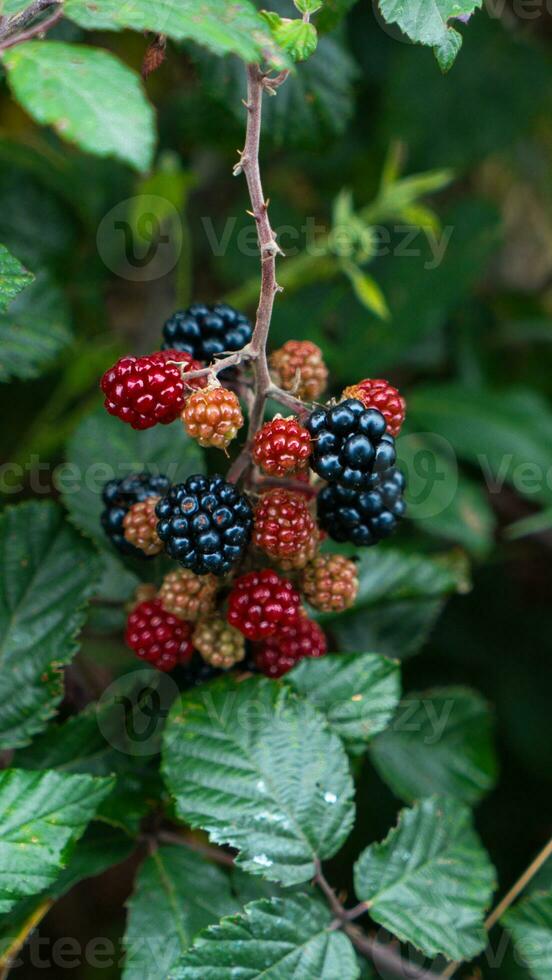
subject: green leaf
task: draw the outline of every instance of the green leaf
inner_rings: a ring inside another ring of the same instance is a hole
[[[434,53],[440,68],[445,73],[449,71],[453,64],[458,54],[463,42],[462,35],[457,31],[453,29],[449,29],[440,44],[434,48]]]
[[[27,502],[6,510],[0,519],[0,688],[0,748],[19,747],[28,743],[32,735],[41,731],[54,712],[63,692],[62,666],[70,662],[78,647],[76,637],[85,620],[85,603],[93,591],[99,571],[99,563],[92,548],[66,522],[61,508],[51,502]]]
[[[294,4],[297,10],[302,13],[306,13],[310,15],[314,14],[320,10],[323,6],[324,0],[294,0]]]
[[[30,746],[15,753],[14,764],[18,768],[39,770],[52,769],[68,773],[86,773],[98,776],[117,775],[117,781],[112,793],[107,797],[98,812],[98,818],[130,835],[138,835],[141,821],[150,808],[152,799],[160,798],[163,791],[156,772],[148,763],[158,753],[164,716],[170,703],[167,696],[177,692],[176,684],[170,691],[162,675],[151,670],[151,681],[147,670],[140,669],[118,679],[101,700],[59,725],[51,725],[41,737]],[[132,730],[140,734],[133,741]]]
[[[236,912],[239,907],[230,890],[230,879],[222,870],[181,846],[166,846],[158,849],[144,862],[138,874],[134,892],[128,904],[128,918],[124,941],[126,952],[123,980],[159,980],[160,976],[167,976],[171,968],[192,943],[195,937],[200,931],[224,916]]]
[[[67,867],[55,879],[46,891],[36,896],[20,899],[7,916],[0,916],[0,966],[4,966],[19,950],[22,936],[27,936],[48,911],[52,904],[72,889],[80,881],[97,876],[127,858],[133,850],[134,844],[129,838],[120,832],[95,822],[89,826],[84,835],[76,844]]]
[[[536,980],[552,980],[552,891],[537,892],[524,899],[503,915],[501,922],[511,934],[517,956],[528,968],[532,977]]]
[[[325,715],[330,725],[342,739],[349,751],[359,754],[374,736],[386,728],[398,703],[400,695],[400,669],[398,663],[380,655],[371,653],[357,654],[331,654],[321,658],[303,659],[286,677],[286,681]]]
[[[318,39],[316,28],[309,22],[297,19],[293,20],[279,17],[277,13],[262,11],[263,15],[268,23],[275,41],[283,50],[287,52],[294,62],[300,62],[309,58],[316,50]]]
[[[240,851],[237,860],[246,870],[291,885],[313,878],[317,860],[332,857],[347,837],[354,819],[353,785],[346,756],[340,740],[328,730],[325,720],[306,702],[300,701],[289,688],[262,678],[240,682],[229,676],[212,685],[185,694],[172,708],[165,730],[163,768],[167,785],[175,800],[177,813],[181,820],[207,831],[215,842],[229,844]]]
[[[7,912],[20,897],[35,894],[48,887],[57,877],[67,860],[74,844],[94,815],[100,803],[113,787],[113,779],[98,779],[87,776],[71,776],[50,772],[40,773],[11,769],[0,772],[0,912]]]
[[[398,797],[408,802],[434,794],[449,795],[468,804],[474,804],[493,787],[496,780],[497,766],[492,736],[493,720],[488,705],[480,695],[466,688],[451,687],[410,694],[404,699],[393,722],[370,746],[371,758],[381,777]]]
[[[465,581],[452,561],[440,561],[384,545],[376,549],[366,550],[359,563],[360,586],[357,601],[352,609],[339,615],[331,614],[319,617],[322,623],[331,623],[332,632],[346,652],[353,652],[366,646],[392,657],[403,659],[416,653],[426,638],[442,608],[445,597],[465,588]]]
[[[482,0],[415,0],[406,4],[400,0],[380,0],[379,8],[386,22],[390,24],[397,24],[410,40],[425,45],[429,45],[437,49],[436,53],[441,67],[443,62],[449,69],[462,43],[448,37],[452,34],[459,36],[448,24],[449,20],[465,15],[470,15],[482,5]]]
[[[504,536],[511,540],[516,540],[523,537],[541,533],[552,529],[552,507],[520,519],[509,525],[504,530]]]
[[[244,913],[224,920],[219,925],[210,927],[201,935],[197,944],[183,957],[170,974],[169,980],[204,980],[216,976],[217,980],[255,980],[262,977],[271,980],[354,980],[360,976],[352,944],[344,934],[331,928],[332,917],[328,908],[318,900],[301,895],[282,899],[261,900],[248,905]]]
[[[375,280],[352,262],[341,260],[341,266],[352,284],[356,297],[362,305],[381,319],[389,319],[390,313],[384,294]]]
[[[83,28],[90,30],[119,30],[127,28],[164,34],[177,41],[191,40],[210,49],[217,54],[234,53],[247,62],[255,62],[267,59],[273,66],[283,68],[289,65],[285,56],[274,43],[267,25],[249,0],[239,0],[230,4],[225,0],[187,0],[134,0],[127,2],[116,0],[66,0],[64,7],[65,15]]]
[[[101,546],[111,547],[99,524],[103,505],[101,495],[105,484],[108,480],[143,471],[166,474],[174,483],[180,482],[188,476],[203,471],[203,456],[196,443],[185,436],[179,421],[169,426],[158,426],[144,432],[135,431],[101,408],[88,417],[78,426],[67,447],[68,470],[58,472],[58,486],[74,523]]]
[[[49,367],[72,339],[69,323],[69,312],[64,294],[45,274],[40,274],[24,292],[14,300],[7,311],[0,314],[0,383],[15,378],[26,380],[34,378]]]
[[[552,489],[548,484],[547,477],[550,464],[550,446],[552,439],[552,413],[546,400],[533,391],[526,389],[510,388],[505,392],[448,384],[417,389],[409,403],[410,418],[430,432],[436,432],[450,443],[453,450],[462,458],[478,467],[491,495],[499,493],[505,483],[510,484],[520,494],[536,502],[551,503]]]
[[[26,270],[16,258],[2,245],[0,245],[0,312],[5,311],[15,297],[28,285],[32,282],[34,276]]]
[[[8,49],[2,56],[12,91],[17,99],[37,122],[53,126],[59,136],[98,156],[115,156],[142,171],[151,167],[155,139],[153,110],[146,98],[139,77],[109,52],[89,47],[54,41],[29,41]]]
[[[495,884],[495,873],[487,855],[472,826],[470,811],[455,800],[447,798],[429,798],[401,812],[398,823],[383,842],[371,845],[360,856],[355,866],[355,889],[360,900],[366,902],[372,919],[382,925],[402,941],[409,942],[428,956],[442,954],[452,960],[470,960],[485,948],[484,913],[489,904]]]

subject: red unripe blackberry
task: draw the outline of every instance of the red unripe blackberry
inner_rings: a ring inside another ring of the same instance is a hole
[[[306,428],[299,423],[297,419],[277,417],[265,423],[255,436],[253,447],[253,460],[266,474],[277,477],[284,477],[304,468],[307,464],[312,450],[311,437]]]
[[[405,418],[406,410],[406,402],[397,389],[392,386],[388,381],[381,379],[365,379],[352,386],[345,388],[342,394],[342,398],[360,400],[366,408],[373,408],[378,410],[385,418],[387,425],[387,431],[394,437],[398,436]]]
[[[296,622],[285,626],[276,634],[259,645],[255,655],[255,662],[258,669],[268,677],[276,678],[280,677],[295,666],[302,659],[306,657],[320,657],[327,653],[327,643],[325,635],[319,625],[305,616],[301,616]]]
[[[135,429],[147,429],[159,423],[166,424],[176,420],[185,402],[184,387],[179,366],[168,362],[158,355],[154,355],[137,358],[132,356],[123,357],[102,376],[101,388],[105,395],[105,407],[109,413],[128,423]]]
[[[201,447],[212,447],[224,450],[236,436],[244,421],[239,400],[234,392],[223,387],[219,386],[195,392],[188,397],[182,415],[182,420],[187,433],[190,437],[195,439]]]
[[[188,380],[186,376],[188,374],[204,368],[204,366],[199,360],[195,360],[188,352],[171,349],[166,349],[155,353],[149,356],[163,363],[178,361],[180,372],[184,382],[185,394],[189,394],[190,390],[196,390],[205,388],[208,384],[208,380],[205,375]]]
[[[294,558],[301,554],[310,552],[309,545],[316,545],[318,538],[316,523],[309,510],[308,503],[304,495],[285,489],[275,488],[262,494],[255,509],[253,537],[253,543],[275,561]]]
[[[141,602],[128,616],[124,642],[142,659],[147,661],[161,671],[170,671],[179,664],[183,664],[190,660],[193,650],[191,639],[192,628],[190,624],[181,620],[164,610],[159,600]]]
[[[246,638],[257,641],[267,638],[277,632],[284,624],[294,622],[301,614],[301,602],[300,595],[291,582],[282,578],[275,572],[269,569],[251,572],[237,579],[229,597],[228,622],[243,633]]]
[[[335,554],[325,554],[317,557],[305,567],[302,575],[301,586],[304,595],[310,605],[321,612],[342,612],[348,609],[354,604],[358,591],[359,583],[357,566],[355,562],[341,555]]]
[[[290,340],[270,356],[270,365],[277,376],[280,387],[287,391],[292,391],[300,398],[307,401],[315,400],[325,391],[328,377],[328,370],[324,362],[322,352],[318,346],[309,341]]]

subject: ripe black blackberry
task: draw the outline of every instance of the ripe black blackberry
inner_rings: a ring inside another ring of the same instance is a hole
[[[101,515],[101,522],[104,530],[114,546],[122,553],[134,557],[147,558],[143,551],[133,546],[124,536],[124,518],[134,504],[141,502],[152,496],[164,496],[170,488],[170,480],[164,475],[155,476],[147,473],[130,475],[120,480],[112,480],[106,483],[104,487],[102,497],[105,508]]]
[[[217,304],[213,306],[195,304],[183,311],[177,311],[166,322],[163,328],[163,349],[173,349],[191,354],[194,359],[206,362],[212,361],[213,357],[227,351],[239,351],[252,339],[252,324],[246,316],[226,304]]]
[[[173,486],[157,505],[156,512],[159,519],[157,530],[160,539],[164,542],[167,553],[185,567],[200,575],[210,573],[219,576],[225,575],[241,557],[250,540],[253,526],[253,512],[248,498],[219,475],[208,477],[199,475],[190,477],[182,484]]]
[[[338,484],[344,488],[369,489],[373,474],[381,473],[393,466],[396,459],[394,438],[386,432],[386,420],[377,409],[366,409],[362,402],[356,399],[348,399],[332,407],[316,409],[305,423],[313,442],[313,449],[309,464],[321,478],[333,484]]]
[[[318,495],[318,517],[320,525],[334,540],[341,542],[349,541],[358,546],[370,546],[393,533],[400,519],[405,514],[406,506],[403,496],[406,483],[405,478],[401,471],[393,467],[382,474],[374,474],[371,478],[371,485],[365,490],[360,491],[333,484],[328,485]]]

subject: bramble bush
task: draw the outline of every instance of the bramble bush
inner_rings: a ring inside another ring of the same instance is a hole
[[[482,204],[450,204],[446,226],[426,199],[450,191],[453,176],[437,136],[434,169],[404,176],[401,147],[393,146],[382,163],[372,199],[362,203],[340,182],[357,73],[343,30],[355,0],[296,0],[264,10],[248,0],[93,0],[5,0],[0,21],[0,58],[10,96],[41,128],[28,140],[1,137],[0,158],[12,168],[0,218],[0,381],[15,382],[15,414],[32,380],[40,407],[3,477],[5,495],[35,488],[40,455],[57,462],[64,442],[67,451],[46,489],[4,510],[1,518],[0,777],[0,976],[17,975],[24,946],[47,913],[76,885],[123,865],[133,873],[121,959],[108,969],[125,980],[254,980],[479,976],[490,930],[498,924],[513,947],[519,976],[552,977],[552,903],[546,846],[491,913],[498,875],[471,813],[498,781],[493,712],[484,696],[466,684],[474,672],[403,695],[402,664],[424,646],[449,596],[470,590],[470,561],[481,562],[492,553],[496,517],[474,463],[515,484],[527,459],[546,470],[552,424],[537,394],[523,389],[504,393],[477,383],[473,338],[458,330],[460,379],[443,381],[435,359],[433,382],[409,392],[408,371],[398,387],[384,378],[406,348],[413,364],[430,361],[429,343],[479,271],[497,231]],[[199,177],[183,169],[166,133],[171,118],[185,142],[192,117],[203,114],[178,66],[192,65],[212,118],[196,120],[197,173],[215,169],[209,147],[232,137],[239,122],[246,132],[234,169],[248,194],[243,256],[226,259],[223,230],[200,220],[222,265],[216,294],[203,268],[191,289],[190,225],[179,219]],[[378,15],[391,36],[433,49],[427,84],[437,86],[456,60],[478,2],[380,2]],[[300,145],[302,168],[315,166],[308,139],[339,146],[340,165],[326,178],[333,201],[331,225],[303,250],[284,247],[278,196],[297,214],[314,188],[261,152],[265,138],[276,159]],[[131,316],[144,319],[144,336],[125,341],[125,322],[114,337],[97,331],[105,283],[100,265],[126,279]],[[510,538],[548,528],[551,490],[543,485],[535,498],[543,509],[510,522]],[[157,120],[146,92],[164,70],[175,72],[174,106]],[[178,308],[159,319],[160,296],[176,269]],[[461,239],[453,274],[440,272],[449,228]],[[389,224],[406,236],[386,267],[380,264]],[[124,32],[129,51],[96,47],[96,32]],[[422,266],[400,268],[416,236],[423,236]],[[440,278],[444,307],[425,284],[430,269]],[[82,314],[83,333],[73,337],[68,303]],[[139,52],[144,80],[118,55]],[[23,487],[17,484],[27,454],[36,461]],[[318,300],[329,316],[324,328],[315,310]],[[140,175],[133,195],[129,167]],[[467,467],[459,472],[451,445]],[[363,817],[373,811],[377,834]]]

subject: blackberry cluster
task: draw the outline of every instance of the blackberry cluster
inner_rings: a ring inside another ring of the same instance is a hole
[[[406,481],[401,471],[395,468],[390,468],[382,474],[376,473],[370,479],[369,486],[361,491],[335,484],[330,484],[321,491],[318,497],[318,515],[320,526],[335,540],[339,542],[349,541],[358,546],[366,547],[374,544],[393,533],[400,518],[404,515],[406,507],[403,497]]]
[[[128,609],[126,642],[135,653],[161,670],[175,670],[177,683],[184,688],[208,681],[225,671],[239,669],[279,678],[303,658],[324,656],[328,642],[321,627],[307,615],[308,608],[324,613],[342,612],[353,607],[359,588],[356,560],[323,550],[325,537],[366,547],[391,534],[404,512],[405,479],[396,466],[395,440],[404,420],[406,404],[399,391],[383,379],[364,379],[345,389],[340,402],[316,407],[329,375],[320,349],[309,341],[289,340],[269,357],[273,377],[282,390],[277,398],[292,405],[297,414],[284,419],[280,414],[260,425],[247,397],[258,381],[252,358],[244,357],[240,377],[234,369],[216,375],[212,359],[227,352],[243,350],[252,340],[253,329],[248,317],[229,306],[196,304],[174,314],[163,327],[163,351],[121,358],[101,379],[107,411],[139,430],[181,419],[185,432],[201,446],[225,451],[244,425],[243,402],[249,410],[250,432],[235,455],[232,474],[245,480],[246,492],[219,476],[195,475],[175,486],[165,477],[140,473],[105,485],[102,524],[112,543],[124,554],[144,558],[164,551],[175,563],[158,585],[141,585]]]
[[[244,553],[251,537],[253,522],[253,512],[248,498],[219,475],[208,477],[198,475],[189,477],[183,484],[172,486],[158,504],[156,510],[159,520],[157,532],[169,556],[197,574],[211,573],[218,576],[227,574]]]
[[[134,504],[144,501],[150,497],[157,497],[165,495],[169,489],[170,483],[169,479],[162,475],[154,476],[148,473],[132,474],[120,480],[112,480],[105,484],[102,497],[105,508],[101,515],[101,522],[104,530],[114,546],[123,554],[134,557],[145,558],[144,552],[132,545],[125,537],[124,519]]]
[[[336,483],[346,488],[367,489],[374,474],[383,472],[395,463],[396,456],[394,439],[386,431],[386,422],[382,414],[376,409],[366,409],[362,402],[356,399],[348,399],[330,408],[319,408],[312,413],[305,424],[314,442],[310,465],[319,476],[330,483]]]
[[[226,304],[218,304],[211,306],[200,304],[194,304],[187,309],[175,313],[166,322],[163,328],[163,349],[172,349],[189,353],[196,361],[211,362],[215,356],[227,351],[238,351],[247,345],[252,337],[252,325],[248,317]]]

